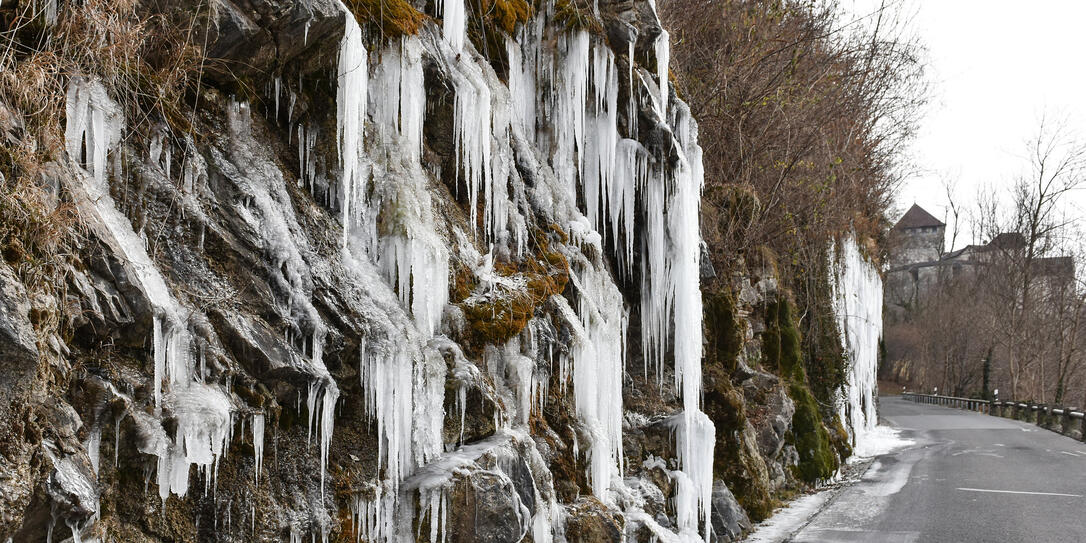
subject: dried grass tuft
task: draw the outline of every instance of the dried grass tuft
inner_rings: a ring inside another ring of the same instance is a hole
[[[59,178],[63,177],[65,105],[69,80],[76,75],[100,80],[126,112],[128,138],[135,134],[147,135],[163,122],[178,136],[190,132],[193,112],[185,98],[198,89],[203,59],[201,48],[191,42],[192,26],[197,14],[184,12],[180,8],[127,0],[84,0],[62,3],[54,21],[47,18],[39,2],[23,2],[1,13],[6,30],[0,31],[0,121],[0,256],[14,269],[33,299],[62,300],[66,270],[81,267],[79,253],[83,245],[83,227]],[[53,317],[34,320],[44,338],[61,330],[63,319],[53,310]]]

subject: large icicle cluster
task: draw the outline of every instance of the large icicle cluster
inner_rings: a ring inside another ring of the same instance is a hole
[[[284,341],[296,350],[282,364],[309,381],[297,396],[308,412],[308,439],[319,443],[321,499],[323,503],[340,389],[324,362],[325,345],[353,347],[356,338],[362,413],[376,439],[377,478],[370,487],[356,490],[351,505],[356,536],[367,541],[396,541],[413,536],[426,518],[431,542],[443,539],[452,486],[481,472],[511,487],[518,465],[529,467],[532,498],[513,497],[523,529],[538,543],[561,539],[565,516],[530,424],[549,398],[547,364],[556,363],[562,394],[572,389],[574,463],[585,462],[590,492],[606,507],[628,511],[630,533],[642,526],[668,541],[708,541],[714,429],[701,407],[701,323],[699,206],[703,179],[696,127],[685,104],[669,96],[667,32],[654,36],[655,70],[635,66],[634,45],[616,55],[603,37],[554,24],[552,9],[542,9],[506,41],[508,83],[504,83],[466,38],[466,6],[462,0],[443,0],[435,6],[443,20],[368,52],[363,30],[343,2],[336,2],[345,22],[335,71],[335,168],[321,173],[319,121],[305,120],[287,127],[287,143],[298,137],[299,184],[315,191],[324,176],[339,176],[321,202],[338,213],[342,229],[333,262],[364,310],[356,337],[344,342],[315,306],[317,246],[303,235],[281,172],[258,160],[248,103],[230,101],[227,114],[229,150],[211,146],[204,157],[185,161],[183,190],[192,193],[211,168],[239,184],[238,222],[254,234],[271,286],[274,312],[285,322]],[[160,496],[187,494],[191,465],[199,466],[208,489],[232,439],[234,420],[251,420],[256,485],[264,478],[265,414],[241,404],[226,375],[210,375],[199,363],[203,337],[192,321],[199,308],[158,269],[145,241],[110,196],[110,173],[118,171],[124,116],[101,84],[73,77],[68,98],[67,152],[83,174],[81,206],[139,284],[153,311],[154,410],[131,412],[151,437],[141,450],[157,457]],[[673,420],[676,459],[653,459],[673,481],[675,521],[666,526],[644,513],[639,480],[625,478],[623,384],[629,352],[631,318],[639,320],[645,370],[661,382],[670,362],[683,409]],[[468,299],[502,304],[528,288],[527,278],[506,271],[528,260],[544,226],[554,231],[553,249],[569,267],[569,291],[542,296],[522,332],[470,353],[452,339],[459,309],[449,304],[451,270],[467,269],[475,286]],[[494,434],[473,443],[444,442],[446,383],[456,382],[462,433],[467,386],[484,389],[494,404]],[[453,172],[436,172],[424,154],[423,132],[431,74],[452,92]],[[150,163],[162,165],[169,180],[171,145],[160,137],[152,146]],[[442,207],[446,189],[461,194],[469,209],[452,213]],[[323,539],[331,532],[330,518],[314,521]],[[276,123],[283,81],[273,82]],[[625,298],[620,283],[639,295],[639,307]],[[177,419],[172,436],[162,426],[165,417]],[[638,132],[652,135],[652,145],[640,142]],[[625,85],[629,103],[618,101]]]
[[[230,400],[218,386],[198,382],[184,310],[171,294],[163,277],[148,254],[143,240],[133,229],[128,219],[116,206],[109,192],[110,171],[120,171],[120,156],[111,152],[119,143],[124,127],[124,118],[119,106],[111,100],[104,86],[98,82],[76,77],[71,80],[67,100],[66,150],[78,168],[86,173],[82,175],[84,196],[79,202],[86,217],[95,219],[96,233],[126,259],[126,264],[154,311],[152,345],[154,365],[153,387],[156,412],[164,408],[174,415],[177,422],[173,438],[167,437],[165,430],[158,428],[161,436],[152,442],[149,452],[158,457],[157,479],[161,498],[165,500],[171,493],[183,496],[188,492],[189,466],[201,466],[209,482],[219,459],[225,452],[232,429]]]
[[[113,389],[113,394],[122,399],[137,426],[139,451],[157,457],[156,483],[163,503],[172,494],[183,497],[188,493],[192,465],[203,475],[205,494],[215,486],[218,464],[226,456],[240,411],[224,375],[210,376],[204,364],[204,348],[192,331],[194,316],[200,312],[178,299],[150,255],[144,237],[138,233],[110,195],[111,178],[122,175],[120,143],[126,128],[123,113],[99,81],[73,76],[67,96],[66,150],[81,185],[72,187],[79,210],[99,238],[112,249],[149,304],[152,315],[151,348],[153,413],[144,412],[132,398]],[[299,244],[298,226],[290,216],[283,184],[247,186],[245,203],[237,208],[239,217],[260,235],[269,271],[274,270],[275,288],[283,293],[279,309],[289,320],[285,339],[305,355],[305,360],[283,360],[310,376],[307,401],[310,434],[319,440],[322,494],[339,391],[323,362],[323,345],[327,330],[311,301],[312,281]],[[232,103],[227,110],[228,126],[241,156],[251,156],[250,124],[248,104]],[[207,180],[206,161],[193,157],[184,164],[182,191],[191,191],[198,180]],[[163,167],[164,179],[169,179],[170,147],[157,135],[150,146],[149,165]],[[263,451],[263,414],[254,414],[253,435],[256,469],[255,477],[259,483]],[[248,178],[225,167],[229,162],[214,151],[211,158],[237,179]]]
[[[701,314],[698,213],[703,175],[696,131],[685,105],[678,103],[669,108],[667,79],[668,37],[665,31],[656,41],[657,83],[631,68],[628,80],[636,88],[656,86],[653,101],[657,123],[670,130],[678,160],[654,156],[636,140],[623,138],[618,131],[618,73],[613,52],[586,32],[576,31],[559,36],[553,58],[543,44],[545,24],[527,25],[519,38],[520,51],[510,42],[510,86],[517,125],[528,131],[541,123],[554,127],[553,142],[535,130],[536,145],[554,150],[550,162],[559,186],[556,194],[564,192],[569,202],[576,202],[578,193],[584,193],[584,215],[574,210],[567,224],[571,239],[600,251],[609,248],[627,276],[632,275],[637,203],[642,205],[641,313],[644,359],[662,376],[665,354],[673,347],[676,384],[682,394],[684,413],[676,432],[681,469],[676,500],[679,535],[686,539],[708,538],[714,427],[701,410]],[[614,417],[621,412],[621,379],[611,377],[625,367],[624,352],[601,354],[601,347],[625,341],[625,319],[614,305],[608,303],[609,291],[594,281],[593,275],[580,273],[574,259],[572,279],[578,292],[580,329],[593,348],[572,350],[573,377],[577,412],[593,441],[589,446],[589,477],[594,493],[606,502],[609,498],[608,480],[622,471],[621,426]],[[637,114],[631,113],[630,132]]]
[[[832,283],[834,296],[834,308],[842,342],[849,366],[846,385],[842,391],[838,410],[842,420],[851,435],[854,446],[864,441],[865,435],[874,429],[878,423],[875,398],[877,382],[879,343],[882,333],[882,311],[883,291],[882,280],[877,268],[862,254],[854,238],[849,236],[831,254]]]

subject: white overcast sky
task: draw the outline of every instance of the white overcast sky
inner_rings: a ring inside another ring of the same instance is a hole
[[[1017,173],[1029,168],[1024,156],[1026,139],[1036,135],[1041,117],[1066,118],[1068,128],[1076,134],[1086,134],[1086,0],[1036,0],[1028,2],[1003,0],[907,0],[906,10],[911,16],[908,26],[927,47],[928,76],[932,86],[931,102],[926,111],[917,139],[909,152],[919,171],[899,189],[895,218],[915,202],[940,218],[944,218],[947,203],[941,183],[942,178],[957,179],[957,200],[970,205],[981,186],[1008,187]],[[879,0],[845,0],[846,7],[852,2],[854,13],[870,12]],[[957,246],[972,241],[959,238]]]

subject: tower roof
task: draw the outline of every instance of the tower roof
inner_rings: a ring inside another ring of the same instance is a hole
[[[939,220],[918,205],[914,204],[901,218],[894,227],[896,229],[907,229],[927,227],[942,227],[946,224]]]

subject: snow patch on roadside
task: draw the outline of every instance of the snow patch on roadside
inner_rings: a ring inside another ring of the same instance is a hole
[[[873,486],[865,491],[874,501],[873,511],[880,511],[885,505],[879,499],[899,492],[907,481],[912,466],[901,466],[897,469],[887,470],[877,460],[869,469],[860,468],[864,473],[848,474],[848,470],[839,471],[830,484],[814,494],[804,496],[792,502],[756,527],[754,531],[743,541],[747,543],[775,543],[785,541],[802,530],[825,508],[837,493],[839,486],[831,483],[848,484],[857,480],[870,481]],[[849,459],[847,464],[857,464],[901,449],[916,443],[900,436],[901,430],[884,425],[880,425],[867,431]]]
[[[863,440],[858,442],[853,451],[853,456],[849,458],[848,463],[854,463],[889,453],[914,444],[913,440],[902,438],[898,429],[883,425],[879,425],[865,433]]]
[[[802,528],[825,504],[832,497],[833,493],[828,491],[822,491],[814,494],[806,495],[794,501],[757,526],[754,531],[743,541],[750,543],[774,543],[783,541]]]

